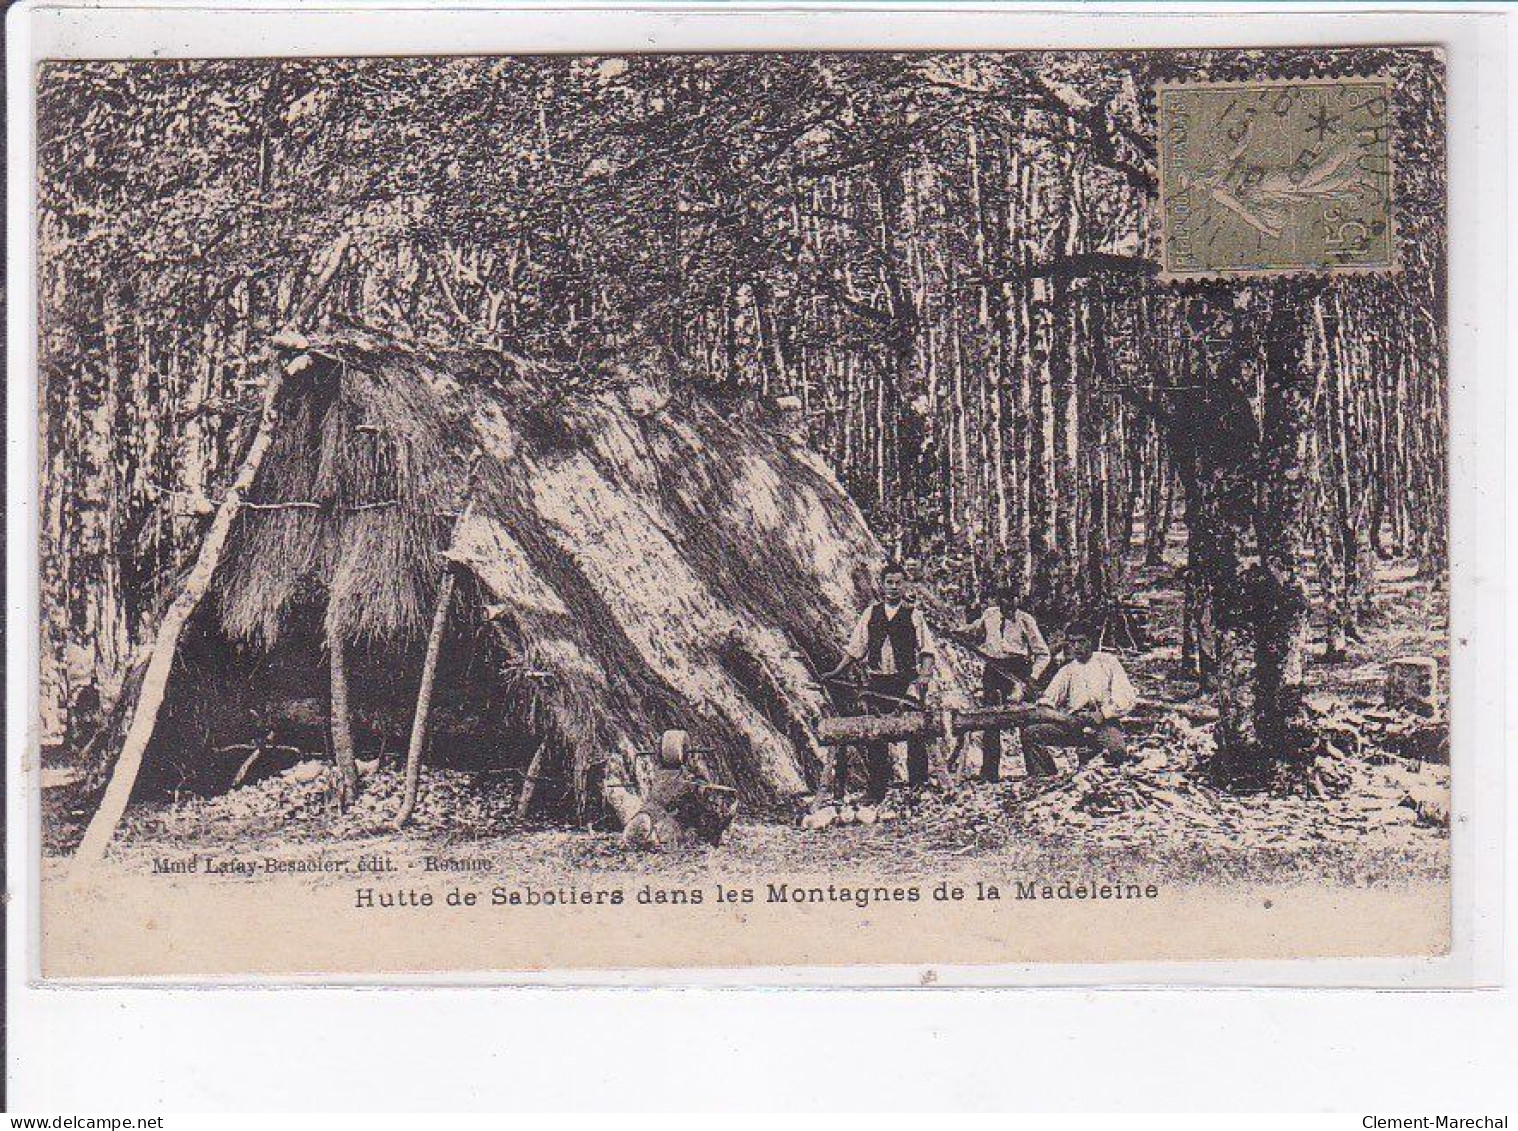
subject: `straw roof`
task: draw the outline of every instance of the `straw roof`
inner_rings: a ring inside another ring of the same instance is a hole
[[[669,387],[657,372],[565,373],[498,352],[411,344],[352,328],[309,340],[299,350],[313,359],[292,386],[283,419],[218,578],[214,607],[226,634],[259,647],[272,644],[301,600],[326,600],[327,633],[370,645],[426,633],[443,553],[475,580],[498,639],[531,681],[527,722],[548,739],[550,755],[583,791],[594,763],[606,758],[612,779],[631,777],[628,755],[648,748],[663,728],[683,727],[752,804],[800,791],[821,757],[811,737],[826,703],[807,666],[836,660],[849,622],[867,599],[870,568],[881,555],[861,515],[821,460],[758,408]]]

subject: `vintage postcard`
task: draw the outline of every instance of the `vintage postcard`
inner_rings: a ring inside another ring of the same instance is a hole
[[[50,978],[465,974],[624,969],[984,965],[1442,955],[1451,945],[1445,71],[1436,48],[49,61],[37,78],[42,974]]]

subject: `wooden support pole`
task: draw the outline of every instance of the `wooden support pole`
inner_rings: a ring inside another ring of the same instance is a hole
[[[532,800],[536,791],[537,782],[542,769],[547,744],[546,741],[539,743],[527,769],[522,789],[517,804],[516,813],[519,818],[526,817]]]
[[[345,643],[340,635],[329,631],[330,681],[330,722],[334,755],[338,773],[338,801],[340,809],[345,810],[357,796],[359,781],[352,730],[345,656]]]
[[[245,457],[214,516],[192,568],[164,616],[153,639],[141,687],[120,752],[101,801],[73,858],[77,869],[99,860],[114,836],[138,776],[145,752],[154,732],[182,632],[202,600],[220,562],[245,495],[250,488],[271,445],[278,416],[277,405],[287,373],[297,373],[311,362],[304,354],[285,367],[274,367],[266,386],[258,426]]]
[[[425,745],[428,719],[440,648],[456,583],[453,568],[449,565],[442,578],[426,651],[406,760],[404,795],[394,823],[398,830],[408,822],[414,811],[418,795],[422,754]]]
[[[456,568],[455,549],[459,534],[473,511],[475,478],[481,455],[477,451],[472,458],[466,476],[466,494],[469,500],[458,515],[448,549],[442,555],[444,563],[434,615],[428,639],[407,755],[403,798],[393,825],[399,830],[408,822],[414,811],[419,791],[421,760],[425,748],[428,717],[440,650],[456,585]]]

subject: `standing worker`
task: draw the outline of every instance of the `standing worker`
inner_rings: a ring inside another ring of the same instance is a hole
[[[1051,652],[1033,616],[1022,608],[1019,592],[1014,587],[1005,586],[998,589],[992,602],[978,618],[959,627],[958,632],[980,642],[975,649],[984,660],[981,693],[982,705],[994,706],[1026,699],[1050,663]],[[982,733],[981,781],[999,781],[1002,749],[1002,730],[992,727]]]
[[[936,648],[920,610],[908,599],[906,571],[899,563],[890,563],[881,577],[881,599],[871,604],[856,621],[841,662],[823,677],[833,680],[852,664],[864,663],[867,677],[865,698],[874,712],[893,712],[923,705],[935,668]],[[884,799],[894,776],[889,742],[866,743],[867,799],[877,804]],[[927,782],[929,775],[928,740],[920,738],[908,740],[908,784],[915,787]],[[840,750],[836,771],[835,791],[842,792],[847,760]]]

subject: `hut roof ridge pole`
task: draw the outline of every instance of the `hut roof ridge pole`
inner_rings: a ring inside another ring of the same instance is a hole
[[[120,752],[99,805],[74,856],[75,868],[83,868],[99,860],[114,837],[140,770],[143,757],[154,732],[182,632],[207,591],[226,546],[233,523],[271,445],[278,416],[278,400],[287,375],[297,374],[312,363],[309,356],[302,354],[283,366],[274,366],[265,391],[257,430],[233,481],[214,516],[193,565],[155,633],[143,681]]]

